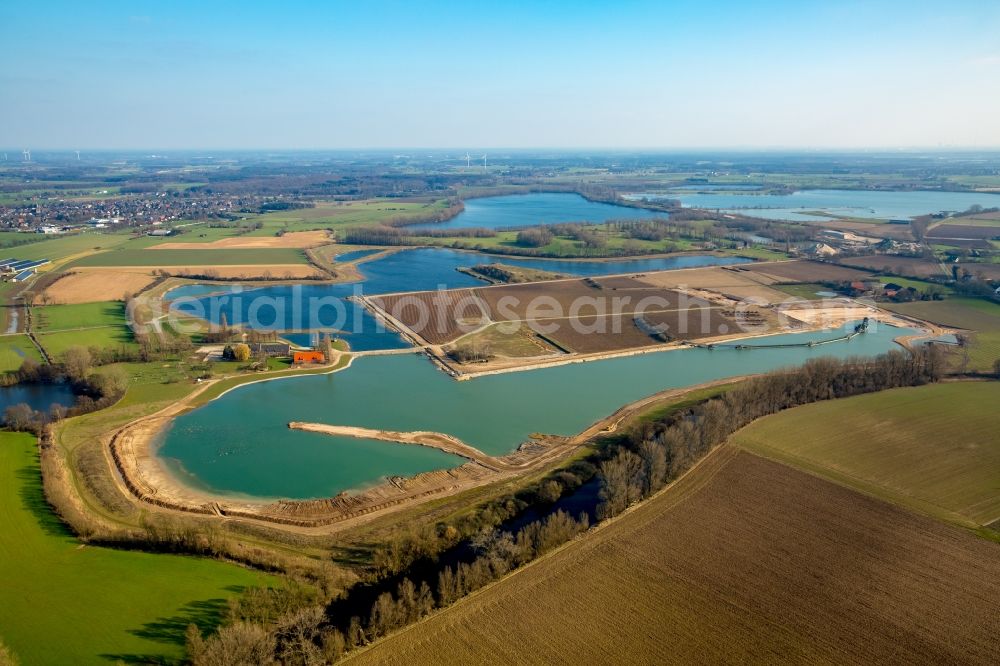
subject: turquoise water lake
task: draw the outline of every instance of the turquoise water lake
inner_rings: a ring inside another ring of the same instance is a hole
[[[666,218],[667,214],[641,209],[589,201],[578,194],[564,193],[532,193],[533,194],[499,196],[465,200],[465,210],[454,218],[445,222],[416,225],[406,228],[415,229],[502,228],[585,221],[599,223],[612,219],[627,219]]]
[[[200,408],[178,417],[163,437],[158,454],[185,483],[222,494],[296,498],[324,497],[374,484],[391,475],[408,475],[460,465],[464,459],[427,448],[288,430],[287,422],[295,420],[396,430],[428,430],[449,433],[490,454],[509,453],[534,432],[571,435],[625,404],[664,389],[691,385],[725,377],[761,372],[819,357],[871,356],[894,348],[893,337],[912,332],[882,325],[850,341],[809,348],[734,350],[688,349],[553,367],[455,382],[420,355],[362,357],[342,372],[257,383],[241,387]],[[767,341],[803,341],[831,339],[838,331],[774,336]]]
[[[988,208],[1000,206],[1000,194],[967,192],[910,191],[827,190],[817,189],[796,191],[790,194],[766,194],[749,191],[718,193],[679,191],[664,193],[662,197],[680,199],[684,206],[709,209],[720,209],[768,219],[800,221],[822,221],[823,216],[807,215],[805,211],[818,211],[837,216],[882,219],[905,219],[941,211],[964,211],[974,204]]]

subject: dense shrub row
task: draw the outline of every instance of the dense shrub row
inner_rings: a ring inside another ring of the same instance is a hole
[[[938,380],[943,370],[943,362],[936,347],[926,346],[911,354],[895,351],[870,359],[815,359],[794,370],[773,373],[746,381],[717,398],[710,399],[663,422],[647,424],[625,443],[605,452],[605,459],[600,462],[601,502],[598,518],[615,516],[631,504],[648,496],[681,473],[736,431],[756,419],[792,407],[818,401],[845,397],[897,387],[920,385]]]
[[[522,565],[570,540],[590,526],[586,514],[576,520],[560,510],[543,519],[530,523],[514,534],[490,529],[481,531],[472,542],[476,555],[471,561],[441,567],[434,587],[424,579],[418,584],[404,577],[393,591],[385,591],[377,596],[364,614],[354,614],[347,618],[334,616],[308,596],[292,590],[257,590],[244,595],[231,609],[228,625],[213,636],[204,638],[193,624],[188,630],[188,653],[194,664],[271,663],[310,665],[333,662],[345,653],[416,621],[438,608],[445,607]]]

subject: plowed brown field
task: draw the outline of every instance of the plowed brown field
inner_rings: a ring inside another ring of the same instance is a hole
[[[842,260],[843,264],[856,267],[870,269],[874,271],[886,271],[894,274],[921,278],[930,277],[942,277],[946,275],[940,262],[934,259],[928,259],[917,257],[909,257],[882,255],[872,255],[846,258]]]
[[[44,292],[53,304],[73,304],[104,301],[123,300],[127,294],[135,294],[151,284],[156,278],[150,269],[135,270],[131,269],[78,268],[60,278],[47,287]]]
[[[745,266],[746,270],[774,277],[781,282],[802,282],[809,283],[829,281],[847,281],[862,280],[871,276],[870,272],[863,270],[819,262],[807,261],[789,261],[772,263],[750,264]]]
[[[430,291],[374,297],[369,300],[432,344],[443,344],[479,328],[488,321],[489,312],[486,306],[473,290],[469,289]]]
[[[664,326],[671,339],[693,339],[715,336],[736,330],[735,323],[721,314],[722,308],[702,299],[654,286],[633,278],[601,278],[595,281],[570,280],[508,285],[486,288],[387,295],[370,300],[433,345],[447,343],[481,326],[487,319],[494,322],[520,321],[571,351],[582,353],[617,351],[659,344],[661,340],[655,339],[635,324],[633,312],[640,311],[651,326]]]
[[[228,280],[239,279],[257,280],[262,279],[309,279],[326,277],[312,265],[298,264],[279,264],[275,265],[172,266],[77,267],[48,286],[44,291],[54,304],[70,304],[118,300],[124,300],[126,294],[135,294],[155,281],[161,270],[173,276],[203,276],[208,273],[215,277]]]
[[[953,224],[944,224],[934,228],[927,233],[927,239],[932,240],[942,238],[978,239],[985,240],[1000,237],[1000,227],[996,227]]]
[[[735,300],[756,299],[766,302],[779,303],[786,299],[788,295],[767,286],[777,281],[783,281],[765,274],[732,267],[719,267],[718,266],[649,273],[642,276],[641,281],[649,285],[671,288],[688,288],[703,289],[718,293]]]
[[[533,330],[544,335],[569,351],[586,354],[639,348],[663,343],[636,327],[632,314],[599,317],[585,316],[574,319],[560,319],[534,320],[527,324]]]
[[[354,664],[583,663],[995,663],[1000,617],[994,606],[1000,590],[1000,546],[964,531],[912,513],[754,455],[723,447],[671,488],[630,513],[494,585],[348,659]]]

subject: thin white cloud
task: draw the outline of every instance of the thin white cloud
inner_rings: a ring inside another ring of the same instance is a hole
[[[988,54],[973,58],[967,62],[971,65],[978,66],[1000,66],[1000,54]]]

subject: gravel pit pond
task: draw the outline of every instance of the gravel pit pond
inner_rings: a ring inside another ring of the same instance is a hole
[[[333,328],[335,336],[347,341],[353,351],[364,351],[405,348],[410,345],[393,331],[385,330],[363,307],[345,299],[355,295],[482,286],[486,283],[455,269],[480,264],[499,263],[581,277],[733,264],[750,262],[747,258],[710,255],[664,256],[595,261],[552,260],[494,256],[446,249],[421,248],[397,252],[362,263],[358,267],[365,279],[355,283],[278,285],[253,289],[214,285],[188,285],[171,290],[166,297],[178,311],[203,317],[218,325],[224,313],[230,326],[252,321],[252,328],[282,332],[284,337],[295,344],[306,345],[316,344],[316,336],[311,332],[321,328]]]
[[[426,430],[448,433],[489,454],[498,455],[513,451],[534,432],[571,436],[628,403],[663,390],[801,364],[811,358],[828,357],[873,356],[897,347],[892,339],[917,331],[877,324],[853,340],[812,347],[741,350],[685,349],[494,375],[457,383],[420,355],[357,357],[350,368],[333,374],[296,377],[246,385],[176,419],[157,441],[157,454],[185,485],[224,495],[298,499],[327,497],[376,484],[388,476],[404,476],[462,465],[464,459],[430,448],[288,430],[289,421],[304,421],[400,431]],[[751,343],[826,341],[853,329],[853,323],[841,330],[768,336]]]
[[[455,217],[447,221],[408,226],[410,230],[433,229],[489,228],[494,229],[577,222],[601,223],[613,219],[636,219],[667,218],[667,213],[633,207],[590,201],[576,193],[530,193],[519,195],[506,195],[469,199],[464,202],[465,209]]]
[[[917,216],[945,211],[963,211],[976,204],[987,208],[1000,206],[1000,194],[979,192],[842,190],[797,190],[790,194],[760,193],[751,191],[718,193],[686,192],[665,193],[661,197],[681,199],[682,206],[707,209],[720,209],[766,219],[812,222],[823,222],[828,216],[854,218],[895,219],[906,220]]]
[[[69,385],[64,383],[55,384],[18,384],[10,386],[0,387],[0,414],[9,407],[23,402],[33,409],[39,411],[48,411],[53,404],[57,404],[67,407],[74,405],[76,397]]]

